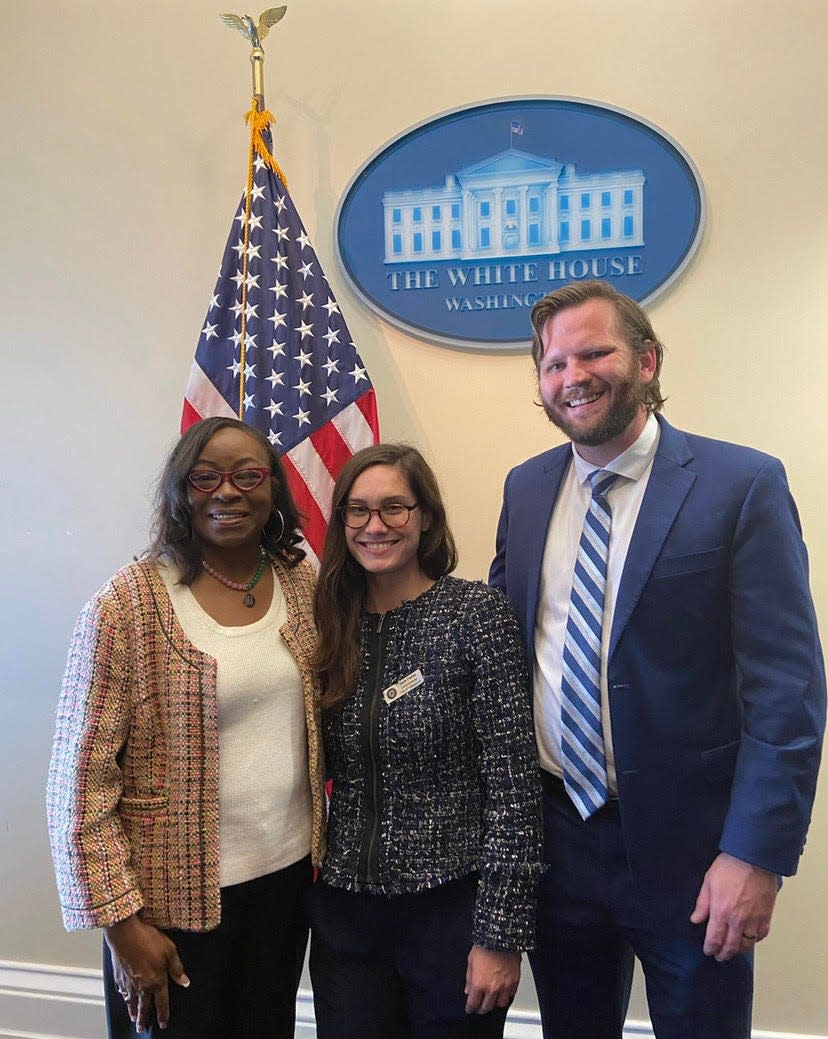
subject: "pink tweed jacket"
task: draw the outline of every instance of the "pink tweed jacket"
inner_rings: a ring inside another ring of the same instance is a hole
[[[121,569],[85,606],[74,631],[57,712],[57,725],[47,789],[48,826],[64,923],[68,930],[107,926],[140,910],[142,919],[161,927],[202,931],[214,928],[220,920],[219,865],[218,744],[215,660],[195,648],[184,636],[161,578],[152,562],[143,560]],[[286,601],[288,619],[280,631],[299,668],[304,688],[313,812],[312,859],[318,865],[323,855],[324,768],[319,745],[319,715],[310,663],[315,637],[312,615],[313,570],[306,561],[289,570],[273,560]]]

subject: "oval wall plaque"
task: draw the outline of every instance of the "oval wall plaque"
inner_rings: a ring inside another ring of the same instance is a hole
[[[366,162],[347,188],[336,214],[336,248],[345,275],[364,302],[388,321],[416,335],[461,349],[526,349],[530,336],[529,311],[538,298],[569,281],[598,277],[611,281],[619,290],[646,304],[681,274],[698,246],[704,222],[704,191],[696,169],[679,145],[651,124],[618,109],[595,102],[555,97],[526,97],[492,101],[442,114],[400,134]]]

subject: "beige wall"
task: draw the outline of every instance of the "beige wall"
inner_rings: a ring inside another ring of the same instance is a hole
[[[337,199],[367,156],[410,125],[455,106],[513,94],[556,94],[595,99],[629,110],[664,129],[693,156],[706,186],[710,216],[701,249],[681,281],[651,308],[654,322],[666,344],[667,414],[677,425],[765,448],[785,459],[810,546],[818,611],[828,627],[828,561],[822,527],[826,502],[826,220],[825,55],[828,9],[814,0],[628,0],[559,4],[544,0],[359,0],[291,0],[287,16],[268,39],[267,101],[279,119],[275,150],[378,392],[384,435],[422,444],[442,477],[462,555],[462,574],[481,577],[490,558],[502,479],[509,466],[558,439],[532,401],[533,385],[527,357],[458,353],[421,342],[382,323],[349,292],[333,258],[332,229]],[[97,963],[98,936],[65,936],[60,928],[40,805],[58,681],[74,615],[95,586],[145,544],[148,486],[177,427],[182,390],[242,180],[249,84],[246,44],[221,26],[212,3],[113,0],[32,0],[4,4],[0,59],[5,130],[0,145],[3,375],[2,646],[0,705],[0,959],[90,965]],[[828,863],[828,800],[821,798],[801,873],[783,889],[772,937],[760,947],[755,1024],[763,1028],[828,1034],[822,883]],[[639,991],[632,1015],[646,1016]]]

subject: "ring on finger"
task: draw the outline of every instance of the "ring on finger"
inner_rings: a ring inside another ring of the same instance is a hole
[[[743,933],[742,936],[743,940],[750,942],[755,942],[759,940],[759,935],[755,934]]]

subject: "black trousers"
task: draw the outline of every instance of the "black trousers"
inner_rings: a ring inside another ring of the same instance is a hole
[[[191,985],[185,990],[170,980],[170,1026],[162,1031],[154,1022],[142,1036],[158,1039],[294,1039],[295,1003],[307,943],[308,927],[304,904],[305,892],[313,876],[309,856],[282,870],[244,883],[221,889],[221,923],[210,932],[165,931],[177,948]],[[137,1034],[115,985],[108,947],[104,941],[104,986],[109,1039],[135,1039]]]
[[[312,928],[310,963],[318,1039],[502,1039],[506,1016],[505,1008],[482,1015],[466,1014],[464,990],[467,958],[472,945],[472,925],[477,886],[477,876],[469,876],[420,893],[390,897],[344,891],[319,882],[307,894]]]

